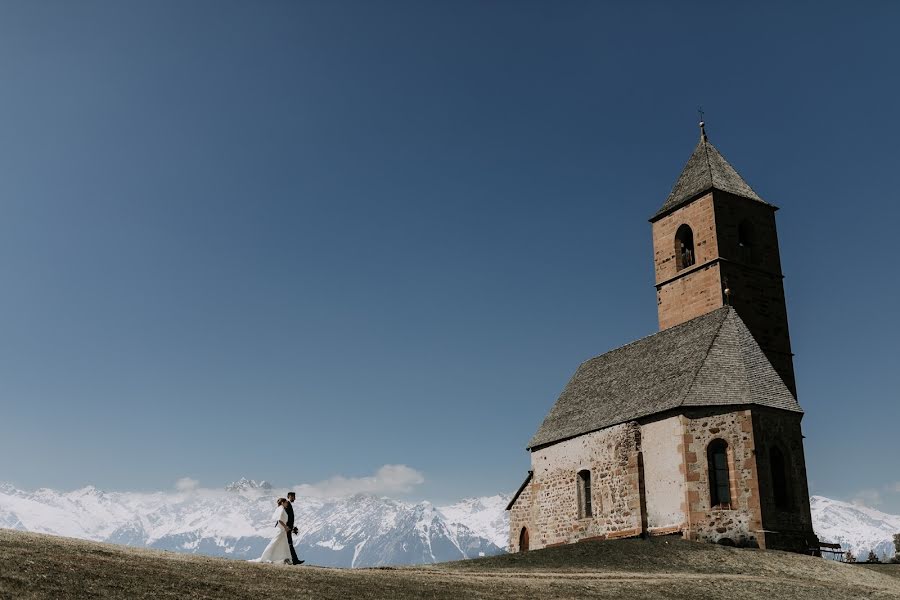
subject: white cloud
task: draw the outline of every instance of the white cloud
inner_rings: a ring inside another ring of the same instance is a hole
[[[852,498],[851,503],[860,506],[874,508],[880,506],[882,503],[881,493],[875,489],[862,489]]]
[[[328,498],[348,496],[358,493],[365,493],[377,495],[406,494],[425,481],[423,474],[415,469],[404,465],[384,465],[377,470],[373,476],[351,478],[340,476],[335,476],[317,483],[297,485],[294,489],[298,496]]]
[[[892,484],[888,485],[888,490],[894,493],[896,493],[900,494],[900,481],[899,481]]]
[[[189,477],[184,477],[177,480],[175,487],[179,492],[187,492],[196,490],[199,486],[199,481],[196,480]]]

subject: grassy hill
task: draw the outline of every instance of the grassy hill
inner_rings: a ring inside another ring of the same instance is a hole
[[[0,529],[0,595],[1,599],[58,598],[127,598],[131,600],[202,598],[225,600],[240,598],[271,599],[465,599],[469,598],[542,599],[608,598],[745,599],[900,598],[900,565],[885,565],[878,568],[839,564],[800,555],[722,547],[667,538],[591,542],[527,553],[429,566],[354,570],[257,564],[217,558],[145,550]]]

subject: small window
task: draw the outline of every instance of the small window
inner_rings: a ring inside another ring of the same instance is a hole
[[[591,477],[590,471],[586,470],[578,471],[577,483],[578,485],[578,506],[579,518],[588,518],[593,516],[592,506]]]
[[[691,229],[687,224],[683,224],[678,228],[675,238],[676,269],[680,270],[693,265],[695,263],[693,234]]]
[[[772,447],[770,451],[770,463],[772,478],[773,492],[775,504],[777,508],[785,509],[790,508],[790,498],[788,481],[787,462],[783,453],[778,447]]]
[[[707,450],[711,507],[729,507],[731,503],[730,476],[728,462],[728,446],[724,440],[718,439],[710,443]]]
[[[745,220],[738,225],[738,243],[740,255],[740,258],[746,262],[752,262],[754,257],[753,255],[754,239],[753,227],[749,221]]]

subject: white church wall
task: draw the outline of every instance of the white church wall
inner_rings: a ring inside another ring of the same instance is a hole
[[[643,455],[647,524],[650,531],[681,528],[685,520],[684,507],[685,499],[684,476],[680,469],[684,457],[679,447],[683,437],[683,429],[680,417],[676,416],[666,419],[644,424],[641,428],[641,443]]]

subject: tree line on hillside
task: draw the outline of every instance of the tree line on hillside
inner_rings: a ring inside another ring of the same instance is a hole
[[[875,554],[874,550],[870,550],[865,562],[869,564],[889,563],[900,564],[900,533],[893,535],[893,544],[895,548],[895,554],[892,559],[887,559],[886,555],[882,555],[881,559]],[[858,561],[857,557],[849,550],[844,554],[844,562],[851,563],[857,563]]]

